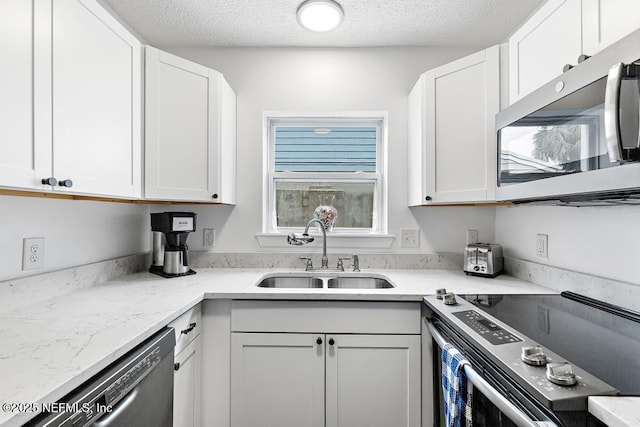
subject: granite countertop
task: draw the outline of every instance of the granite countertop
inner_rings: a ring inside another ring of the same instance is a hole
[[[640,404],[640,397],[632,397],[596,396],[591,396],[588,400],[588,408],[590,412],[609,427],[635,427],[640,426],[640,412],[638,408]]]
[[[356,289],[281,289],[259,288],[255,286],[264,275],[280,272],[284,274],[301,273],[303,270],[265,269],[234,269],[198,269],[198,274],[168,280],[145,272],[134,274],[25,306],[5,309],[0,314],[0,337],[2,341],[0,352],[0,372],[4,373],[0,386],[0,403],[16,403],[55,402],[196,304],[205,299],[248,299],[421,301],[423,295],[434,294],[436,289],[443,288],[456,293],[558,293],[549,289],[505,275],[492,279],[468,276],[457,270],[367,270],[360,273],[386,276],[396,287],[392,289],[360,290]],[[34,413],[4,412],[0,413],[0,426],[20,425],[33,417]],[[344,272],[353,275],[358,273]]]

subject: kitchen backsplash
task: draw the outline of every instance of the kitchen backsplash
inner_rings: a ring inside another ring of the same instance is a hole
[[[84,265],[52,272],[0,282],[0,301],[4,301],[1,307],[13,309],[21,307],[88,287],[129,274],[138,272],[147,269],[151,260],[150,254],[144,253]],[[0,312],[4,310],[0,308]]]
[[[311,256],[315,266],[319,266],[321,262],[321,255],[317,254],[311,255],[304,253],[220,253],[210,252],[189,252],[190,264],[195,268],[304,268],[304,263],[299,257],[304,256]],[[457,270],[462,269],[462,254],[442,253],[440,254],[359,254],[360,268],[365,269],[372,268],[381,269],[452,269]],[[338,257],[350,257],[352,253],[329,254],[329,267],[335,267]],[[350,263],[348,260],[345,264],[345,270],[349,270]]]
[[[628,283],[582,273],[509,257],[505,257],[505,271],[514,277],[558,291],[570,291],[629,309],[640,312],[640,286]]]

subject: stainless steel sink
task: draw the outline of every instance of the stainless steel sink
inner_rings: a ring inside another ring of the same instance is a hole
[[[258,287],[267,288],[323,288],[323,281],[321,278],[306,276],[275,276],[266,278],[257,284]]]
[[[394,288],[393,284],[383,277],[369,276],[362,276],[342,275],[345,273],[326,273],[318,272],[313,274],[303,275],[275,275],[263,278],[256,286],[263,288],[269,288],[330,289],[387,289]]]
[[[394,288],[394,285],[385,279],[376,277],[336,277],[328,279],[328,288],[360,289],[385,289]]]

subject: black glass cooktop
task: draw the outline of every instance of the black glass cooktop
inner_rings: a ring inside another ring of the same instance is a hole
[[[624,395],[640,395],[640,313],[634,312],[568,292],[557,295],[459,295],[483,311],[488,313],[496,318],[599,378],[617,389]]]

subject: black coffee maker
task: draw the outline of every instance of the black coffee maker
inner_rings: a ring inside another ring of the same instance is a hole
[[[188,247],[186,243],[189,233],[194,232],[196,228],[196,214],[191,212],[165,212],[161,213],[151,213],[151,226],[153,234],[153,260],[149,272],[168,278],[194,274],[197,273],[189,268],[188,257]]]

